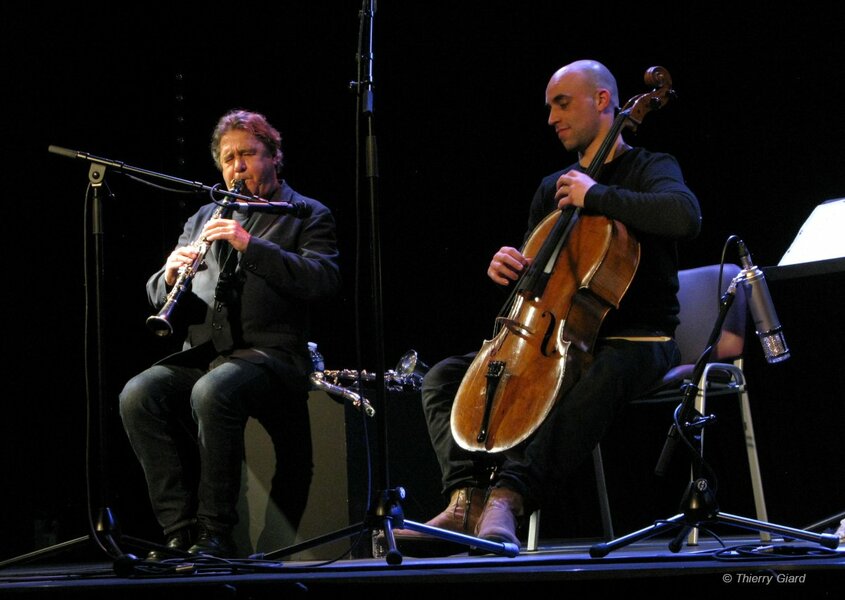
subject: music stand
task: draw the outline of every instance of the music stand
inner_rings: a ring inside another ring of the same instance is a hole
[[[702,456],[699,437],[688,433],[703,429],[712,418],[700,414],[694,407],[694,400],[699,392],[698,384],[721,331],[723,323],[735,297],[737,285],[747,276],[748,270],[744,268],[731,282],[727,291],[720,297],[720,309],[705,350],[696,362],[690,382],[686,387],[682,403],[675,409],[675,421],[670,431],[660,462],[664,461],[678,439],[683,439],[693,455],[693,475],[681,499],[680,513],[666,519],[656,521],[653,525],[636,531],[611,541],[594,544],[589,551],[591,557],[600,558],[621,547],[679,528],[677,535],[669,542],[668,549],[675,553],[679,552],[690,530],[706,524],[726,524],[746,529],[779,534],[789,538],[814,542],[833,550],[839,546],[839,538],[834,535],[807,531],[721,512],[716,501],[716,491],[703,473],[704,461]],[[689,439],[698,440],[697,445]]]

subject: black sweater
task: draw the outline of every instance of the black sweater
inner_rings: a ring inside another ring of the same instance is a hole
[[[672,335],[678,323],[678,267],[677,240],[696,238],[700,230],[701,216],[698,200],[685,184],[679,165],[671,155],[635,148],[624,153],[605,165],[595,185],[587,192],[583,214],[600,214],[623,223],[640,244],[640,262],[631,284],[617,310],[611,310],[600,329],[600,336],[617,335],[642,335],[649,332]],[[573,169],[584,171],[577,163],[543,178],[534,196],[530,210],[526,241],[540,221],[556,209],[555,192],[557,178]]]

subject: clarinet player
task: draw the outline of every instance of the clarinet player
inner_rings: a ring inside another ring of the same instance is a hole
[[[179,240],[161,268],[149,278],[146,287],[150,304],[160,310],[182,271],[197,257],[199,239],[210,245],[174,315],[186,332],[182,350],[158,362],[127,381],[119,397],[120,415],[131,446],[142,466],[154,515],[162,529],[165,547],[198,555],[237,557],[240,553],[233,540],[244,455],[243,435],[248,416],[257,418],[273,440],[276,462],[270,497],[295,531],[304,511],[312,475],[312,463],[308,400],[310,361],[307,347],[310,304],[336,295],[340,286],[335,220],[326,205],[297,193],[281,177],[282,158],[281,135],[261,113],[234,109],[221,117],[211,137],[211,155],[227,186],[243,185],[243,192],[267,200],[305,206],[304,215],[261,213],[215,216],[216,203],[206,204],[187,220]],[[146,558],[155,561],[172,555],[155,549]]]

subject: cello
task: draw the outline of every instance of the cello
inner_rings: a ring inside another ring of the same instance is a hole
[[[534,433],[559,399],[569,391],[589,364],[599,329],[610,308],[617,308],[632,281],[639,263],[640,244],[621,222],[599,215],[580,214],[580,208],[568,206],[548,214],[534,229],[523,246],[522,254],[532,260],[515,284],[511,295],[496,320],[493,338],[484,341],[461,382],[451,412],[451,432],[459,446],[470,451],[500,452],[513,448]],[[636,130],[648,112],[663,107],[674,94],[668,70],[656,65],[645,72],[644,81],[654,90],[631,98],[619,112],[586,172],[596,181],[616,140],[625,128]]]

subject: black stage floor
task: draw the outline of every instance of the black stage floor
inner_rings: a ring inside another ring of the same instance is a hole
[[[326,561],[247,560],[182,563],[151,568],[131,560],[113,562],[102,556],[76,562],[53,559],[7,564],[0,569],[0,597],[119,598],[129,600],[140,598],[204,598],[252,598],[320,597],[347,593],[368,598],[392,598],[400,595],[438,594],[439,599],[486,593],[496,598],[552,590],[557,594],[593,592],[672,595],[681,598],[728,597],[842,598],[845,587],[845,549],[827,549],[813,542],[774,540],[763,543],[758,536],[718,537],[702,534],[696,546],[685,544],[675,553],[668,548],[671,539],[653,538],[615,547],[604,557],[592,558],[589,549],[598,542],[581,540],[543,541],[536,551],[521,550],[517,556],[472,555],[458,547],[459,554],[437,558],[417,558],[401,552],[397,564],[389,564],[385,558],[361,558]]]

